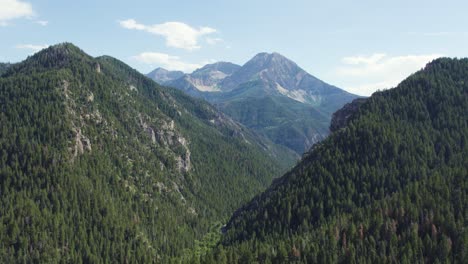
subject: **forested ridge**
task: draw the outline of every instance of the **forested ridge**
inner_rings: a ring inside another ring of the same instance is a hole
[[[346,125],[312,148],[295,168],[273,183],[271,187],[235,212],[225,228],[220,244],[200,261],[205,263],[371,263],[468,263],[468,172],[467,143],[468,129],[468,59],[453,59],[443,58],[431,62],[422,70],[410,76],[395,88],[373,94],[351,116]]]
[[[161,87],[118,60],[108,57],[92,58],[71,44],[65,43],[49,47],[24,61],[1,69],[0,82],[0,241],[0,263],[52,263],[56,262],[79,263],[144,263],[186,260],[200,254],[201,248],[195,246],[207,240],[232,211],[264,188],[294,161],[283,157],[283,149],[259,137],[221,114],[204,101],[191,98],[172,88]]]
[[[288,150],[250,131],[219,112],[205,101],[192,98],[175,89],[160,86],[116,59],[106,56],[93,58],[72,44],[65,43],[50,47],[17,64],[0,64],[0,263],[345,263],[468,263],[468,231],[467,141],[468,131],[468,59],[437,59],[405,80],[396,88],[380,92],[348,108],[330,136],[307,152],[297,165],[265,189],[274,177],[278,176],[294,163]]]

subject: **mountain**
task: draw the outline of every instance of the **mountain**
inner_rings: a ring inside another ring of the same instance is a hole
[[[158,68],[145,75],[160,84],[177,79],[183,76],[184,74],[183,72],[179,71],[169,71],[163,68]]]
[[[325,94],[336,93],[343,93],[343,91],[335,87],[329,85],[307,73],[295,63],[278,53],[259,53],[246,63],[239,71],[223,80],[222,85],[226,91],[235,89],[240,85],[255,80],[259,80],[266,84],[273,84],[273,86],[267,86],[266,89],[271,89],[276,92],[277,91],[293,99],[304,103],[315,104],[319,104],[320,98],[315,97]]]
[[[72,44],[66,43],[46,48],[20,63],[12,65],[0,78],[0,263],[44,263],[67,262],[76,263],[125,262],[134,263],[167,262],[191,255],[196,245],[208,240],[219,225],[236,208],[262,190],[277,176],[294,162],[287,151],[258,136],[226,116],[204,101],[190,97],[178,90],[160,86],[120,61],[108,56],[93,58]]]
[[[454,59],[442,58],[429,63],[423,70],[412,75],[393,89],[376,93],[364,101],[357,101],[347,106],[335,116],[333,133],[326,139],[313,147],[296,167],[277,180],[264,192],[236,211],[223,229],[224,233],[220,245],[202,260],[206,263],[216,262],[243,263],[259,262],[266,263],[386,263],[391,262],[414,263],[465,263],[468,258],[468,208],[468,143],[468,59]]]
[[[165,83],[165,85],[176,87],[193,96],[204,98],[215,105],[222,111],[237,121],[275,142],[288,148],[300,155],[306,151],[315,143],[326,137],[329,132],[328,128],[332,113],[357,97],[338,88],[328,84],[312,76],[299,67],[296,63],[277,53],[259,53],[241,67],[232,67],[229,72],[222,74],[216,74],[217,78],[212,78],[212,69],[212,65],[208,65],[203,68],[181,78]]]
[[[205,66],[201,68],[196,70],[191,74],[187,74],[180,78],[163,83],[168,86],[176,87],[193,96],[203,97],[203,92],[219,92],[221,88],[218,86],[219,82],[223,80],[238,70],[240,66],[232,63],[226,62],[217,62],[217,63],[205,65]]]

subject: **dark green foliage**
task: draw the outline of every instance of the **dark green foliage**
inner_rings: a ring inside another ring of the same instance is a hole
[[[0,76],[6,72],[7,70],[11,65],[10,63],[0,63]]]
[[[285,96],[269,95],[265,95],[261,83],[252,82],[245,85],[245,87],[235,90],[224,95],[227,99],[214,97],[210,100],[225,113],[245,126],[254,130],[275,142],[288,148],[296,152],[296,156],[302,154],[315,142],[323,139],[328,133],[328,125],[330,120],[330,116],[320,112],[313,106],[296,101]]]
[[[0,263],[49,263],[54,262],[85,263],[139,263],[166,262],[182,256],[195,247],[195,241],[212,241],[213,224],[224,219],[237,207],[267,186],[273,177],[285,169],[292,162],[283,158],[280,150],[270,151],[271,143],[258,140],[257,136],[217,112],[213,107],[201,100],[195,100],[175,90],[161,87],[121,62],[109,57],[92,58],[71,44],[60,44],[41,51],[23,62],[11,66],[0,79]]]
[[[166,85],[180,89],[193,96],[206,99],[235,120],[272,141],[287,148],[298,158],[314,144],[325,138],[329,133],[329,126],[331,115],[345,104],[358,97],[326,83],[307,73],[296,64],[278,53],[259,53],[241,67],[233,64],[222,62],[208,65],[180,78],[165,82]],[[198,89],[199,85],[212,87],[216,91],[202,91]]]
[[[270,188],[237,211],[228,223],[220,246],[207,256],[207,260],[228,256],[226,262],[245,262],[256,261],[267,263],[299,262],[304,263],[381,263],[392,262],[415,263],[466,263],[468,259],[468,171],[467,147],[468,127],[468,59],[439,59],[427,65],[425,69],[411,76],[394,89],[376,93],[362,104],[345,127],[335,132],[323,142],[313,147],[300,164],[274,183]]]

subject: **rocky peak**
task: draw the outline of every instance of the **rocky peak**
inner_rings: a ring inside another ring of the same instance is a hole
[[[203,74],[209,72],[213,72],[215,71],[224,73],[226,75],[230,75],[237,71],[241,66],[228,62],[217,62],[212,64],[208,64],[199,69],[195,70],[191,75],[193,76]]]
[[[181,71],[170,71],[163,68],[156,68],[156,69],[146,75],[148,77],[159,83],[165,83],[179,78],[183,76],[185,74]]]
[[[290,66],[291,67],[295,66],[298,67],[295,63],[284,56],[276,52],[270,53],[263,52],[258,54],[245,64],[244,66],[247,66],[252,65],[261,69],[264,68],[271,68],[280,67],[286,65]]]
[[[308,74],[295,63],[282,55],[275,52],[273,53],[260,53],[255,56],[245,64],[236,72],[231,76],[222,82],[222,86],[228,89],[233,89],[240,84],[250,81],[258,79],[266,83],[277,83],[286,90],[294,89],[303,77]]]

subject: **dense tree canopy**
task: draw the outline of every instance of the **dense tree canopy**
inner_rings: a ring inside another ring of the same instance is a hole
[[[164,262],[191,254],[198,241],[206,241],[219,221],[225,220],[232,211],[268,185],[272,178],[278,175],[293,161],[285,159],[281,148],[257,136],[218,112],[204,101],[193,99],[174,89],[161,87],[121,62],[109,57],[92,58],[71,44],[60,44],[43,50],[23,62],[7,67],[0,80],[0,263],[45,263],[58,262],[81,263],[115,262],[134,263]]]
[[[227,225],[220,245],[202,260],[207,263],[240,262],[282,263],[287,262],[318,263],[340,262],[363,263],[379,263],[392,262],[415,263],[427,262],[442,263],[466,263],[468,259],[468,172],[467,146],[468,126],[468,59],[439,59],[427,65],[425,69],[411,76],[394,89],[376,93],[358,108],[345,127],[338,130],[323,142],[313,147],[303,160],[294,169],[278,180],[268,189],[236,212]]]

